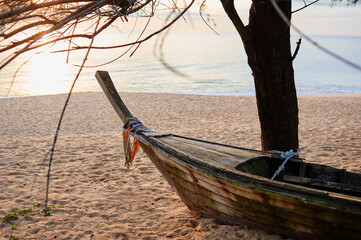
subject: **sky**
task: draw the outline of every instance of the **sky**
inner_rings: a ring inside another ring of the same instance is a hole
[[[355,36],[361,36],[361,4],[354,6],[347,6],[339,4],[335,6],[330,5],[330,0],[321,1],[292,15],[292,23],[295,25],[307,34],[316,35],[332,35]],[[215,28],[218,31],[234,31],[234,28],[225,13],[219,0],[209,0],[206,2],[207,6],[207,11],[214,20],[217,25]],[[249,9],[251,2],[250,0],[236,0],[236,8],[242,20],[247,24],[248,20]],[[192,22],[198,30],[206,30],[207,26],[201,20],[198,13],[199,3],[197,3],[191,8]],[[189,22],[185,23],[181,20],[178,29],[185,30],[190,30],[194,27]],[[293,10],[297,9],[303,6],[303,1],[299,0],[293,0]],[[312,1],[306,0],[307,4]]]

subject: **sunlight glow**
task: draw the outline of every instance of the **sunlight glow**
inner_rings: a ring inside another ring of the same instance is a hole
[[[54,94],[66,92],[70,89],[71,83],[69,75],[71,66],[65,63],[66,57],[62,54],[57,54],[45,53],[43,54],[39,54],[34,56],[24,68],[27,76],[22,87],[22,92],[26,94],[35,95]]]

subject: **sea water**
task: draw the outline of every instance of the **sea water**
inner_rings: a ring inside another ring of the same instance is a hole
[[[255,93],[253,79],[240,38],[237,33],[229,32],[222,32],[219,36],[211,31],[172,31],[166,38],[161,50],[155,47],[156,40],[154,39],[142,44],[132,57],[126,55],[108,65],[96,66],[107,62],[121,55],[126,49],[98,50],[92,50],[84,69],[77,82],[75,92],[101,91],[99,86],[94,76],[96,70],[105,70],[109,72],[115,84],[119,91],[130,92],[176,93],[183,94],[228,95],[249,95]],[[43,53],[32,56],[28,55],[22,56],[4,69],[0,71],[0,96],[23,96],[55,94],[68,92],[79,68],[72,64],[81,64],[84,53],[70,53],[70,63],[66,64],[66,53],[58,54]],[[361,72],[327,55],[303,39],[298,55],[294,61],[295,79],[298,94],[356,93],[361,93]],[[361,37],[337,36],[311,36],[315,41],[356,64],[361,65]],[[10,91],[9,90],[14,74],[22,63],[31,58],[18,72]],[[293,34],[291,38],[293,52],[299,36]],[[173,71],[169,70],[159,60],[160,53]]]

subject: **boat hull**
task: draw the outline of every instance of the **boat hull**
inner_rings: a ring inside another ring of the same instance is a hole
[[[326,239],[361,239],[361,175],[323,165],[307,164],[298,159],[298,166],[294,161],[292,167],[283,169],[283,178],[273,178],[272,176],[279,167],[280,158],[272,158],[271,154],[262,152],[173,135],[157,135],[142,125],[127,109],[117,92],[108,73],[103,71],[97,71],[96,76],[106,96],[125,125],[126,133],[133,135],[151,160],[187,206],[194,213],[236,223],[244,223],[263,227],[274,231],[301,238]],[[124,142],[128,148],[128,136]],[[281,163],[285,163],[282,158]],[[291,165],[290,161],[287,166]]]
[[[147,155],[184,202],[191,212],[195,214],[212,217],[224,221],[252,225],[295,237],[321,239],[361,239],[361,207],[358,201],[354,202],[349,199],[335,199],[326,192],[318,191],[311,193],[301,187],[296,187],[295,192],[290,184],[269,182],[262,179],[252,177],[247,174],[230,172],[224,169],[210,166],[204,167],[193,164],[189,156],[170,151],[161,143],[145,138],[140,138],[141,146]]]

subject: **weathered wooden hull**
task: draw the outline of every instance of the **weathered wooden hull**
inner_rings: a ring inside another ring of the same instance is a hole
[[[333,194],[328,192],[310,189],[264,178],[207,164],[201,160],[179,151],[154,137],[147,137],[143,135],[137,135],[142,147],[148,156],[178,194],[190,210],[196,214],[213,217],[218,219],[235,223],[242,223],[253,225],[289,235],[303,238],[326,239],[361,239],[361,199],[356,197],[350,197],[340,194]]]

